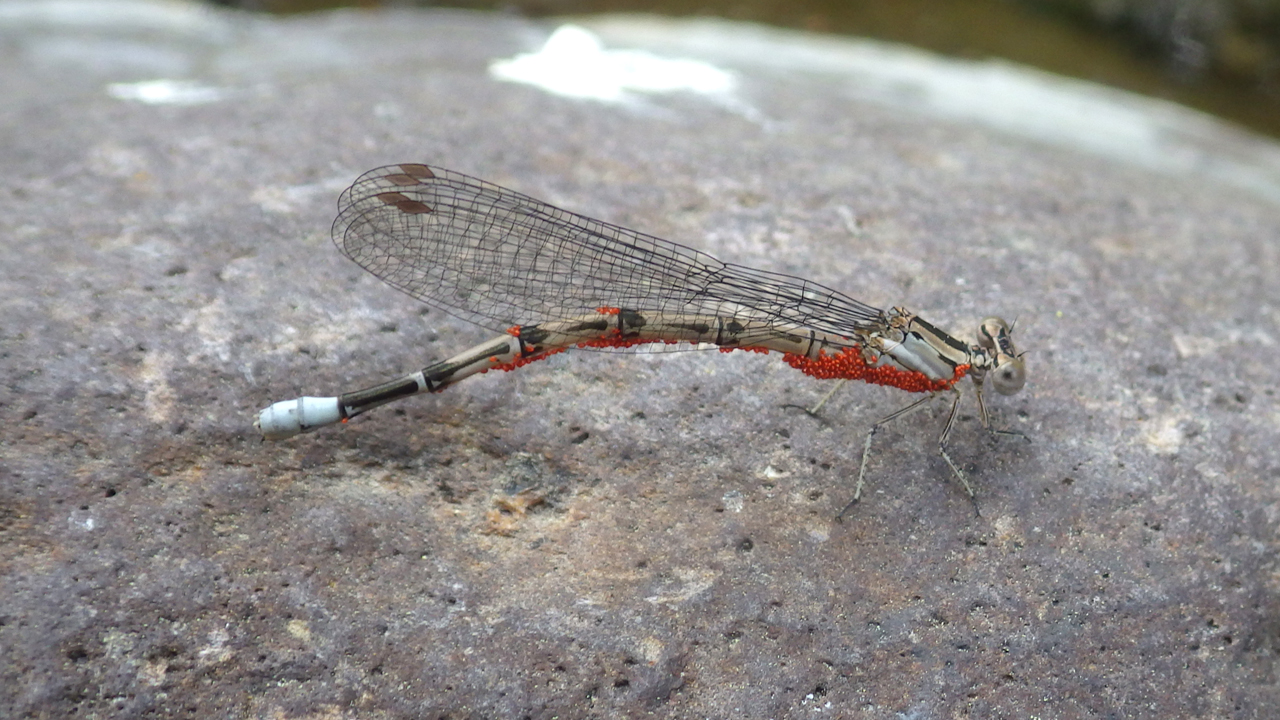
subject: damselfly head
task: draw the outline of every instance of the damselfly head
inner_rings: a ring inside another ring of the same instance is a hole
[[[1017,394],[1025,384],[1025,364],[1021,355],[1017,354],[1012,341],[1012,326],[1001,318],[992,316],[983,320],[978,331],[978,344],[994,357],[990,378],[995,389],[999,394],[1008,395]]]

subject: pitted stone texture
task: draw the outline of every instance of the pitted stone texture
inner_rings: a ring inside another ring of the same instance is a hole
[[[1169,175],[861,96],[835,65],[767,70],[768,57],[701,56],[739,74],[734,103],[687,95],[641,97],[621,106],[569,100],[487,77],[488,62],[538,48],[551,27],[506,17],[452,12],[349,12],[276,20],[159,3],[152,22],[101,25],[5,20],[0,211],[0,717],[887,717],[1265,717],[1280,704],[1275,661],[1280,632],[1276,526],[1280,503],[1276,348],[1280,208],[1218,180]],[[342,258],[327,239],[336,194],[366,168],[397,162],[435,162],[591,215],[696,246],[726,260],[809,277],[879,306],[901,304],[965,336],[989,313],[1014,318],[1032,376],[1021,395],[988,399],[997,424],[1028,434],[1031,443],[985,435],[967,403],[950,448],[978,489],[978,515],[935,451],[942,406],[877,435],[864,500],[841,525],[832,518],[850,497],[866,428],[911,399],[884,388],[848,387],[815,419],[801,412],[827,389],[774,358],[745,353],[565,354],[510,374],[489,373],[436,396],[409,399],[339,428],[275,445],[257,440],[252,413],[274,400],[354,389],[450,355],[490,334],[409,301]],[[223,92],[204,104],[150,105],[111,96],[108,85],[164,77]],[[723,23],[719,49],[750,38],[792,49],[801,39]],[[670,41],[708,26],[671,22]],[[611,24],[609,46],[630,46]]]

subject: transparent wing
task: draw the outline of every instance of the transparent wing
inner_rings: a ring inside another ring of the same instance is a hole
[[[582,315],[601,307],[620,307],[644,312],[725,316],[845,336],[883,324],[883,312],[816,283],[796,277],[724,263],[692,248],[566,211],[519,193],[448,170],[417,164],[380,167],[361,176],[339,199],[339,214],[332,229],[334,242],[345,255],[390,285],[427,304],[477,324],[497,330]]]

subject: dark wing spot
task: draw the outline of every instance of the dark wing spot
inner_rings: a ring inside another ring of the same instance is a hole
[[[402,194],[390,192],[392,193],[381,193],[375,196],[384,203],[395,207],[402,212],[408,214],[421,214],[433,212],[431,208],[423,203],[409,198]]]
[[[407,174],[393,173],[384,176],[385,179],[398,186],[411,186],[421,184],[418,179]]]
[[[408,176],[418,180],[431,179],[436,177],[433,172],[428,166],[421,164],[400,164],[400,169]]]

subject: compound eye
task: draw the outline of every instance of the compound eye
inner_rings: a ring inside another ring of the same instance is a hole
[[[1025,384],[1025,365],[1022,358],[999,354],[996,365],[991,372],[991,380],[996,391],[1003,395],[1010,395],[1015,394],[1021,390]]]
[[[1011,326],[1001,318],[993,316],[985,318],[979,326],[978,335],[979,346],[989,350],[997,350],[1012,355]]]

